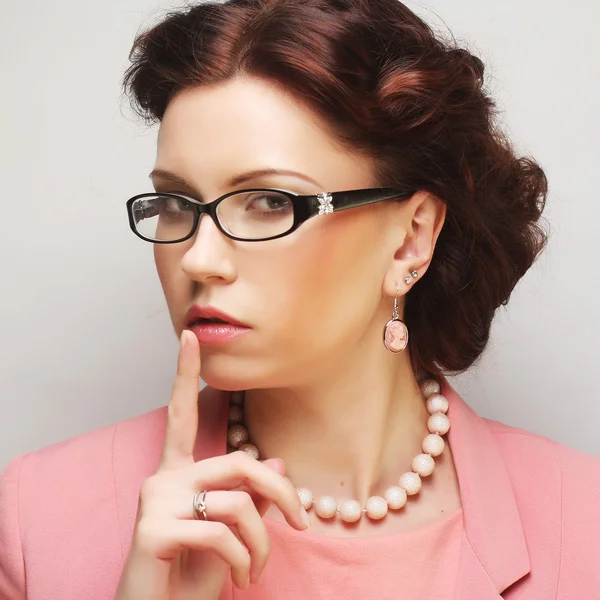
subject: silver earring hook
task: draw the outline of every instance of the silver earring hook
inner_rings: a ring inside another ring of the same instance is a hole
[[[397,285],[396,284],[397,293],[396,297],[394,299],[394,306],[392,318],[395,319],[399,319],[399,310],[398,303],[399,289]]]

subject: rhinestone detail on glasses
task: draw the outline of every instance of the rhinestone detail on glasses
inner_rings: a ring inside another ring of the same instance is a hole
[[[319,207],[320,205],[319,211],[319,215],[325,214],[329,214],[333,213],[332,197],[330,193],[318,194]]]

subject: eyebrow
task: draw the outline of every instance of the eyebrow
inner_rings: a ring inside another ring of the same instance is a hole
[[[292,170],[268,168],[246,172],[231,178],[227,183],[227,187],[234,187],[247,181],[269,175],[285,175],[297,177],[315,185],[318,187],[322,187],[317,181],[306,175]],[[192,186],[182,177],[166,170],[156,168],[149,174],[149,178],[157,177],[171,182],[181,184],[193,190]]]

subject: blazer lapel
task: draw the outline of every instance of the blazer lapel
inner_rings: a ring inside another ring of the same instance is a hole
[[[449,400],[448,414],[451,420],[451,427],[448,433],[448,440],[453,456],[458,478],[463,509],[464,527],[456,594],[456,598],[462,600],[497,600],[508,587],[529,573],[531,569],[524,533],[511,483],[502,454],[485,420],[474,412],[458,394],[445,378],[441,378],[443,395]]]

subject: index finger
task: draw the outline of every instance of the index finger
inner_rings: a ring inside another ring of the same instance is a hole
[[[184,329],[181,336],[177,370],[168,407],[168,413],[166,430],[159,470],[169,470],[176,469],[194,462],[193,454],[198,430],[198,403],[200,368],[200,354],[198,340],[192,332]]]

